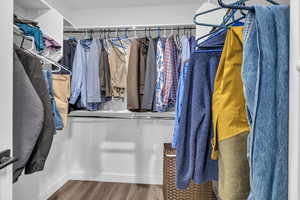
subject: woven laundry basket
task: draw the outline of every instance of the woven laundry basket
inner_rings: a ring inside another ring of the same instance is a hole
[[[212,183],[208,182],[204,184],[199,185],[192,182],[190,183],[189,187],[185,190],[180,190],[176,189],[176,184],[175,180],[176,172],[175,168],[176,166],[176,150],[171,148],[171,143],[166,143],[168,144],[164,144],[164,167],[163,188],[164,200],[216,200],[212,187]]]

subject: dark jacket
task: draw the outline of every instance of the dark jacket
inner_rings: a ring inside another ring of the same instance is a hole
[[[26,165],[25,169],[25,173],[29,174],[33,173],[37,171],[43,171],[45,163],[52,144],[53,136],[55,132],[55,127],[53,115],[52,113],[50,100],[45,80],[42,71],[42,66],[41,62],[38,58],[33,56],[19,48],[15,50],[16,52],[35,90],[42,102],[44,110],[44,120],[43,127],[39,136],[38,140],[30,157]]]
[[[13,89],[13,154],[18,160],[13,166],[13,182],[17,182],[18,178],[22,173],[29,158],[32,153],[38,138],[40,134],[43,127],[44,117],[44,112],[43,105],[31,82],[24,69],[24,67],[20,61],[16,53],[14,53],[13,68],[13,78],[14,82]]]
[[[132,44],[131,46],[128,66],[127,83],[127,107],[129,110],[136,111],[141,111],[142,107],[144,91],[145,81],[146,62],[148,49],[149,40],[146,38],[139,38],[141,39],[136,39]]]

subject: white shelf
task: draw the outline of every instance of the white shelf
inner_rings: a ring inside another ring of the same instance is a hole
[[[154,112],[131,112],[126,110],[124,111],[74,111],[69,114],[69,117],[97,117],[106,118],[104,117],[111,118],[129,118],[127,119],[133,118],[131,119],[138,118],[159,118],[175,118],[175,112],[160,112],[162,113]]]

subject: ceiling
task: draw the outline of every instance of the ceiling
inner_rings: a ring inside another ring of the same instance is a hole
[[[23,8],[24,9],[48,9],[48,6],[41,2],[42,1],[36,0],[14,0],[15,4],[16,5],[17,5]]]
[[[201,2],[201,0],[85,0],[83,4],[83,0],[63,0],[64,4],[68,6],[71,9],[91,9],[112,8],[116,8],[137,7],[154,6],[169,5],[182,5]],[[62,1],[60,0],[50,0],[53,2]],[[23,0],[18,0],[21,1]]]

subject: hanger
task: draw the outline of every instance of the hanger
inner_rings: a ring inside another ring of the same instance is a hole
[[[217,27],[226,28],[225,22],[226,24],[226,19],[229,20],[230,18],[231,17],[227,18],[227,14],[230,14],[230,16],[233,12],[233,15],[236,11],[236,9],[232,8],[231,7],[232,11],[230,13],[226,13],[226,14],[223,18],[223,22],[220,24],[212,24],[200,22],[197,20],[199,16],[201,16],[218,10],[226,8],[220,5],[220,7],[215,8],[205,11],[198,13],[193,17],[193,23],[200,26]],[[238,0],[238,1],[232,4],[233,5],[239,5],[243,4],[243,3],[248,0]],[[217,0],[219,1],[221,0]]]
[[[218,0],[218,4],[223,8],[228,8],[242,10],[249,10],[254,11],[254,7],[244,6],[233,4],[225,4],[222,0]],[[272,0],[264,0],[272,4],[277,5],[278,5],[278,3]]]
[[[230,9],[223,18],[223,22],[219,25],[215,25],[209,24],[200,23],[196,21],[197,17],[206,13],[212,12],[212,10],[218,10],[224,7],[220,7],[213,9],[196,14],[194,18],[195,19],[194,23],[195,23],[198,25],[210,26],[214,28],[210,33],[206,34],[205,35],[198,38],[197,37],[196,44],[197,42],[197,47],[200,47],[203,43],[204,41],[199,44],[198,45],[199,41],[211,35],[213,37],[217,35],[217,33],[223,29],[225,30],[226,29],[230,26],[238,22],[239,22],[247,16],[242,13],[241,11],[242,17],[239,18],[235,20],[234,18],[235,12],[236,14],[237,9]],[[239,5],[244,4],[244,2],[247,0],[240,0],[232,4],[237,5],[235,4]],[[233,20],[234,21],[228,24],[227,24],[232,18]]]
[[[160,27],[157,27],[157,33],[159,38],[161,37],[161,33],[160,35],[161,30]]]
[[[148,31],[148,38],[152,38],[151,32],[151,28],[149,26]]]

